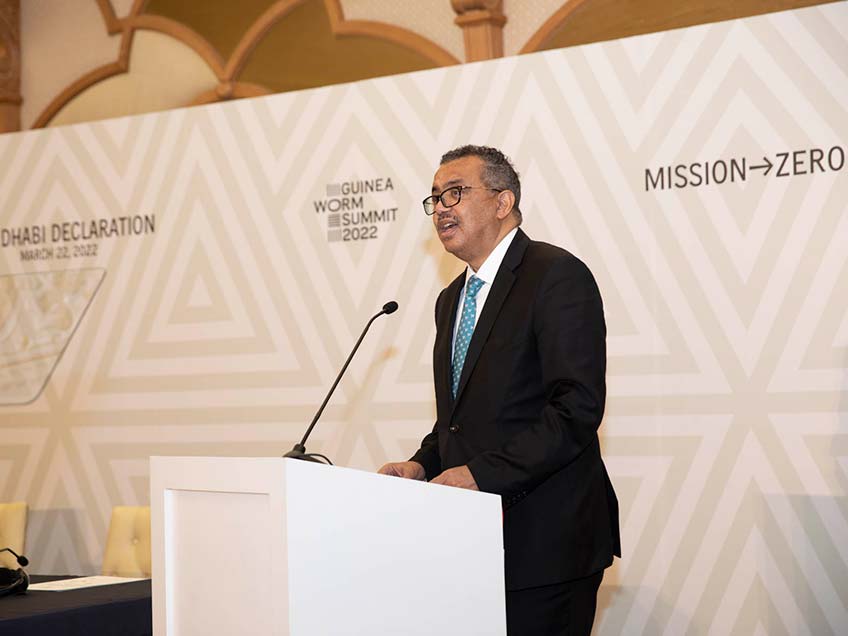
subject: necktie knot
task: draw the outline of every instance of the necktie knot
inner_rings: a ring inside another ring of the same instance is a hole
[[[475,276],[472,276],[467,283],[466,294],[469,298],[474,299],[482,287],[484,283],[484,281]]]

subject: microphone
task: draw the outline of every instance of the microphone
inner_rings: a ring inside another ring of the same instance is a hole
[[[381,314],[386,314],[387,315],[395,312],[399,308],[398,303],[394,301],[390,301],[384,305],[382,309]],[[380,314],[377,314],[374,318],[378,317]]]
[[[0,549],[0,553],[7,551],[11,553],[11,554],[17,558],[17,562],[20,566],[25,567],[29,565],[28,559],[24,556],[19,555],[12,549],[7,547],[7,548]]]
[[[311,433],[339,382],[360,345],[372,323],[380,316],[394,313],[398,308],[398,303],[393,300],[384,304],[380,312],[371,317],[366,325],[326,396],[312,420],[307,430],[302,439],[299,443],[295,444],[291,451],[283,455],[283,457],[309,461],[318,462],[317,456],[323,458],[328,464],[332,464],[329,459],[322,455],[311,453],[306,453],[305,443]]]

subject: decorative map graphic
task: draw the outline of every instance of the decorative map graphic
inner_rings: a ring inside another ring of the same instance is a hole
[[[0,406],[34,402],[42,392],[100,286],[105,274],[104,269],[83,269],[0,276]]]

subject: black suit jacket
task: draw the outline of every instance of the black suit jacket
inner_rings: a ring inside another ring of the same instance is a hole
[[[459,275],[438,297],[435,314],[437,330],[433,360],[438,421],[412,459],[422,464],[429,480],[448,468],[467,464],[481,490],[502,495],[504,506],[505,576],[508,591],[551,584],[586,576],[609,566],[614,554],[620,556],[618,503],[601,457],[597,431],[603,416],[605,399],[606,333],[601,296],[591,272],[580,260],[561,248],[531,240],[519,229],[498,271],[472,336],[455,401],[450,392],[452,338],[457,307],[466,274]]]

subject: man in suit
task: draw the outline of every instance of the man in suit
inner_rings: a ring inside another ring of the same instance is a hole
[[[561,248],[531,240],[518,227],[521,223],[519,178],[510,162],[498,149],[465,145],[444,154],[424,206],[445,249],[467,264],[466,270],[438,295],[435,313],[437,331],[433,359],[437,414],[435,426],[410,461],[385,464],[380,473],[500,494],[503,500],[507,623],[510,636],[542,634],[589,634],[594,620],[597,592],[605,569],[620,552],[617,500],[601,457],[597,431],[603,416],[605,398],[606,332],[601,298],[592,274],[580,260]]]

